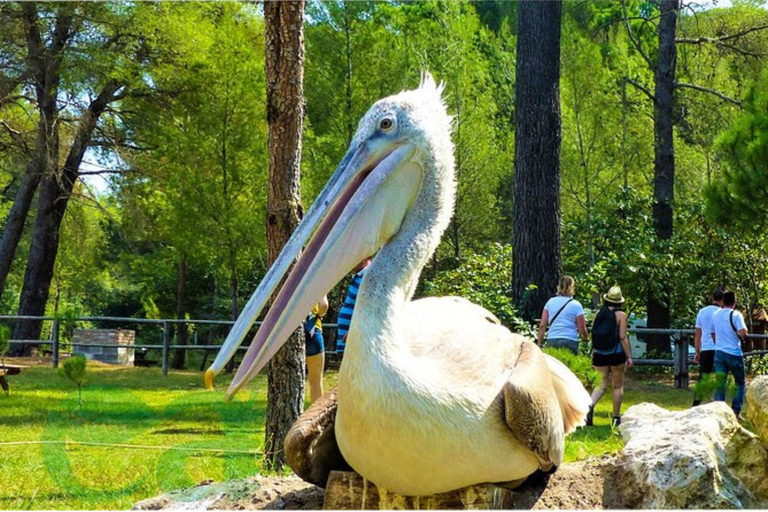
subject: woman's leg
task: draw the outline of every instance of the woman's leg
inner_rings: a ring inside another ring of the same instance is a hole
[[[608,387],[610,367],[607,366],[603,367],[594,366],[595,369],[600,373],[602,377],[599,386],[594,389],[591,396],[593,407],[601,399]]]
[[[623,399],[623,391],[624,382],[625,364],[614,366],[610,366],[612,388],[613,392],[613,416],[617,418],[621,416],[621,407]]]
[[[309,382],[310,392],[310,403],[312,403],[318,398],[323,395],[323,381],[324,359],[324,351],[318,354],[307,357],[307,362]]]

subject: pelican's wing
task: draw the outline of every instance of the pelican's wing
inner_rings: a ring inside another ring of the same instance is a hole
[[[287,463],[299,477],[310,483],[324,487],[331,471],[347,471],[351,469],[341,453],[337,444],[334,429],[337,406],[337,390],[333,389],[316,400],[299,418],[289,431],[286,437],[284,446]]]
[[[526,341],[522,345],[522,350],[509,378],[502,390],[504,401],[505,420],[515,437],[536,454],[540,461],[541,468],[547,470],[562,463],[564,444],[564,423],[559,401],[550,377],[548,365],[543,353],[535,344]]]

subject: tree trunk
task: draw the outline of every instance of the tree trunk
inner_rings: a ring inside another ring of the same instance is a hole
[[[561,1],[520,2],[519,7],[516,74],[515,137],[513,227],[513,297],[523,316],[531,320],[540,313],[546,300],[555,291],[560,272],[560,168],[561,122],[559,90],[560,60]]]
[[[40,316],[44,315],[57,255],[60,229],[70,196],[79,175],[79,168],[99,117],[103,112],[120,86],[116,81],[110,81],[82,115],[63,169],[58,175],[47,176],[41,181],[38,208],[30,248],[30,252],[20,299],[19,315]],[[22,320],[17,324],[14,335],[15,339],[39,339],[42,323],[38,320]]]
[[[178,266],[177,308],[176,315],[176,319],[185,319],[187,312],[187,264],[186,253],[181,253]],[[187,345],[189,341],[188,330],[188,324],[184,323],[178,323],[176,341],[177,345]],[[185,363],[186,349],[175,349],[173,359],[171,365],[173,369],[184,369]]]
[[[673,104],[676,61],[676,50],[675,37],[679,0],[662,0],[661,5],[661,15],[658,25],[658,60],[655,72],[654,134],[655,142],[653,224],[660,251],[664,251],[673,234],[673,210],[675,166],[673,132]],[[666,280],[662,280],[660,290],[650,289],[648,300],[648,328],[670,328],[670,286]],[[664,335],[648,336],[648,351],[670,352],[669,337]]]
[[[304,110],[303,83],[304,50],[303,27],[304,0],[264,3],[266,41],[267,118],[269,126],[269,184],[267,210],[267,235],[269,263],[273,263],[301,219],[300,184],[301,135]],[[305,364],[303,334],[299,328],[270,362],[268,373],[268,397],[265,439],[265,464],[278,471],[285,465],[283,446],[286,433],[302,412],[303,406]]]
[[[60,80],[61,52],[70,36],[71,17],[67,15],[57,16],[50,49],[46,48],[39,30],[36,4],[30,2],[22,4],[26,33],[28,60],[28,68],[16,82],[6,84],[8,94],[21,80],[30,76],[34,77],[35,87],[39,117],[37,131],[35,154],[25,171],[11,209],[8,214],[0,243],[0,295],[2,295],[25,224],[28,213],[42,176],[55,174],[58,166],[58,138],[57,105],[56,101]],[[29,355],[31,346],[16,346],[13,352],[16,355]]]

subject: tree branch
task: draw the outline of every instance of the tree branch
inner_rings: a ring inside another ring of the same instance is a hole
[[[629,37],[635,47],[639,53],[651,69],[655,68],[654,67],[653,63],[644,51],[641,44],[639,40],[636,39],[632,31],[627,10],[626,4],[626,0],[622,0],[621,2],[624,16],[624,20],[626,29]]]
[[[750,33],[763,30],[768,29],[768,24],[764,24],[746,29],[737,33],[714,38],[709,37],[689,38],[679,38],[675,40],[676,43],[687,44],[695,44],[712,43],[717,44],[742,37]]]
[[[687,88],[711,94],[716,96],[724,101],[728,102],[740,107],[743,106],[741,102],[730,97],[716,90],[694,84],[679,82],[674,82],[675,87],[683,88]]]
[[[636,88],[642,92],[652,101],[656,101],[655,95],[650,92],[651,91],[638,82],[630,78],[625,77],[626,82],[632,85]]]

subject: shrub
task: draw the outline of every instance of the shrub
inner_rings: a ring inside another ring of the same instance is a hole
[[[62,366],[59,370],[60,375],[61,375],[73,382],[78,388],[78,404],[80,408],[82,404],[81,395],[81,388],[87,383],[86,362],[86,358],[81,355],[77,355],[69,358],[65,360]]]
[[[599,381],[601,377],[599,372],[592,367],[591,359],[587,356],[581,354],[576,355],[568,349],[551,347],[546,347],[542,350],[547,354],[556,358],[565,364],[579,379],[586,388],[591,391]]]

